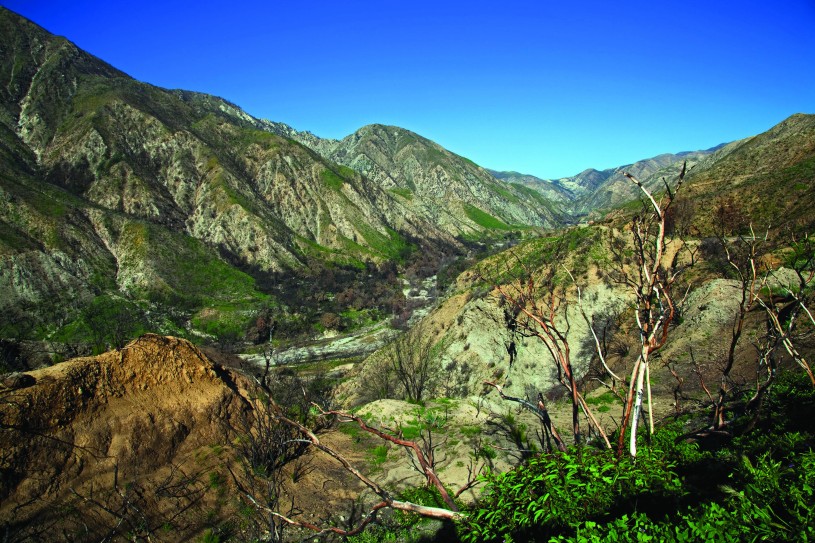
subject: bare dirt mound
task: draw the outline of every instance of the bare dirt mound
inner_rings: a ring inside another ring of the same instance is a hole
[[[94,357],[80,358],[30,373],[0,388],[0,529],[7,540],[55,540],[54,528],[63,534],[59,539],[82,540],[111,536],[111,525],[116,532],[163,529],[167,539],[184,539],[199,529],[213,502],[209,495],[220,479],[211,473],[219,452],[218,443],[228,443],[229,426],[246,410],[250,382],[240,375],[216,365],[187,340],[147,334],[123,348]]]

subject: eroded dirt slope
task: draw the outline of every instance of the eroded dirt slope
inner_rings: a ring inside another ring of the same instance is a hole
[[[0,470],[0,524],[8,536],[50,539],[54,534],[48,532],[50,526],[59,527],[67,539],[84,539],[95,534],[96,524],[108,530],[117,518],[136,518],[150,529],[157,523],[183,540],[187,529],[194,530],[208,501],[209,471],[215,465],[217,444],[227,442],[230,428],[247,408],[247,388],[251,384],[242,376],[214,364],[190,342],[172,337],[145,335],[122,349],[94,357],[79,358],[31,373],[21,388],[0,390]],[[132,508],[144,509],[135,515]]]

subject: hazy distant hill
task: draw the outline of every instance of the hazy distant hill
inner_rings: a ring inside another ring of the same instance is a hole
[[[658,185],[662,176],[671,179],[676,176],[683,162],[688,161],[689,168],[721,147],[719,146],[709,150],[660,155],[631,164],[603,170],[588,169],[576,175],[558,179],[543,179],[530,175],[513,172],[502,172],[490,171],[493,175],[509,183],[518,184],[534,189],[548,199],[558,202],[564,210],[578,216],[585,215],[593,211],[612,208],[638,197],[636,187],[623,175],[626,171],[641,180],[650,188]]]

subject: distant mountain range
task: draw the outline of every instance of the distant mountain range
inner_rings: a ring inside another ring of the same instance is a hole
[[[466,242],[518,227],[558,228],[599,209],[614,207],[637,196],[621,173],[628,170],[652,185],[676,172],[684,159],[714,179],[727,174],[737,164],[749,167],[750,139],[720,149],[657,157],[606,171],[588,170],[568,179],[544,180],[508,172],[491,172],[421,136],[399,127],[369,125],[341,140],[330,140],[251,116],[224,99],[195,92],[163,89],[141,82],[4,8],[0,12],[0,183],[0,316],[0,336],[21,333],[11,317],[22,308],[39,315],[48,326],[36,334],[48,338],[101,295],[138,303],[146,313],[158,306],[186,312],[195,327],[213,312],[245,317],[253,306],[276,303],[256,286],[257,273],[305,273],[314,265],[364,267],[365,262],[398,261],[420,246],[439,254],[461,253]]]
[[[664,154],[630,164],[604,170],[588,169],[576,175],[558,179],[543,179],[527,174],[489,170],[494,177],[512,184],[520,184],[538,191],[548,199],[558,202],[563,210],[574,216],[582,216],[598,210],[608,210],[638,197],[636,187],[625,177],[624,173],[629,173],[641,180],[649,187],[657,185],[658,180],[664,177],[673,181],[681,165],[687,161],[690,168],[726,145],[722,144],[711,149],[673,154]]]

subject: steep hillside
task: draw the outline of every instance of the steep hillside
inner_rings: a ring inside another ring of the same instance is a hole
[[[544,180],[534,176],[513,171],[505,172],[492,170],[488,170],[491,175],[496,178],[512,184],[521,185],[534,190],[542,194],[548,199],[559,203],[564,209],[568,209],[569,204],[576,198],[575,194],[570,190],[560,185],[554,181]]]
[[[471,234],[489,226],[504,228],[510,225],[537,225],[551,228],[565,224],[569,219],[556,200],[518,184],[510,184],[494,178],[489,171],[419,135],[399,127],[379,125],[368,125],[341,140],[320,139],[308,132],[299,132],[285,125],[275,123],[269,128],[307,145],[323,156],[363,174],[394,195],[414,213],[456,234]]]
[[[811,228],[813,223],[812,204],[815,200],[815,115],[796,114],[783,121],[766,132],[725,146],[699,163],[690,175],[684,193],[685,199],[695,203],[696,222],[701,231],[709,233],[716,218],[715,211],[723,201],[731,211],[732,220],[740,223],[729,226],[742,227],[749,222],[761,229],[789,226]]]
[[[138,81],[3,8],[0,23],[4,39],[0,51],[0,75],[7,83],[0,88],[0,280],[1,337],[33,334],[51,334],[98,296],[113,296],[119,305],[139,301],[142,313],[153,313],[152,328],[175,333],[201,310],[240,314],[237,320],[247,320],[246,311],[266,300],[247,271],[258,277],[314,269],[314,263],[362,268],[366,261],[400,260],[417,244],[439,252],[460,250],[459,242],[437,223],[415,215],[405,203],[372,180],[325,159],[299,143],[266,130],[265,125],[222,99],[191,92],[163,90]],[[164,314],[181,311],[174,324],[163,326]],[[17,323],[20,308],[27,322]]]
[[[359,255],[386,256],[380,252],[396,234],[391,229],[428,239],[445,236],[428,224],[411,224],[405,209],[374,184],[319,157],[301,145],[255,128],[251,118],[222,100],[193,93],[165,91],[131,79],[61,38],[54,37],[4,10],[4,34],[13,37],[12,47],[4,51],[2,73],[10,74],[12,83],[3,90],[4,123],[9,130],[4,139],[16,137],[36,155],[43,179],[106,209],[123,213],[181,231],[224,250],[246,262],[270,270],[301,265],[313,243],[331,250]],[[20,147],[11,140],[9,147]]]

